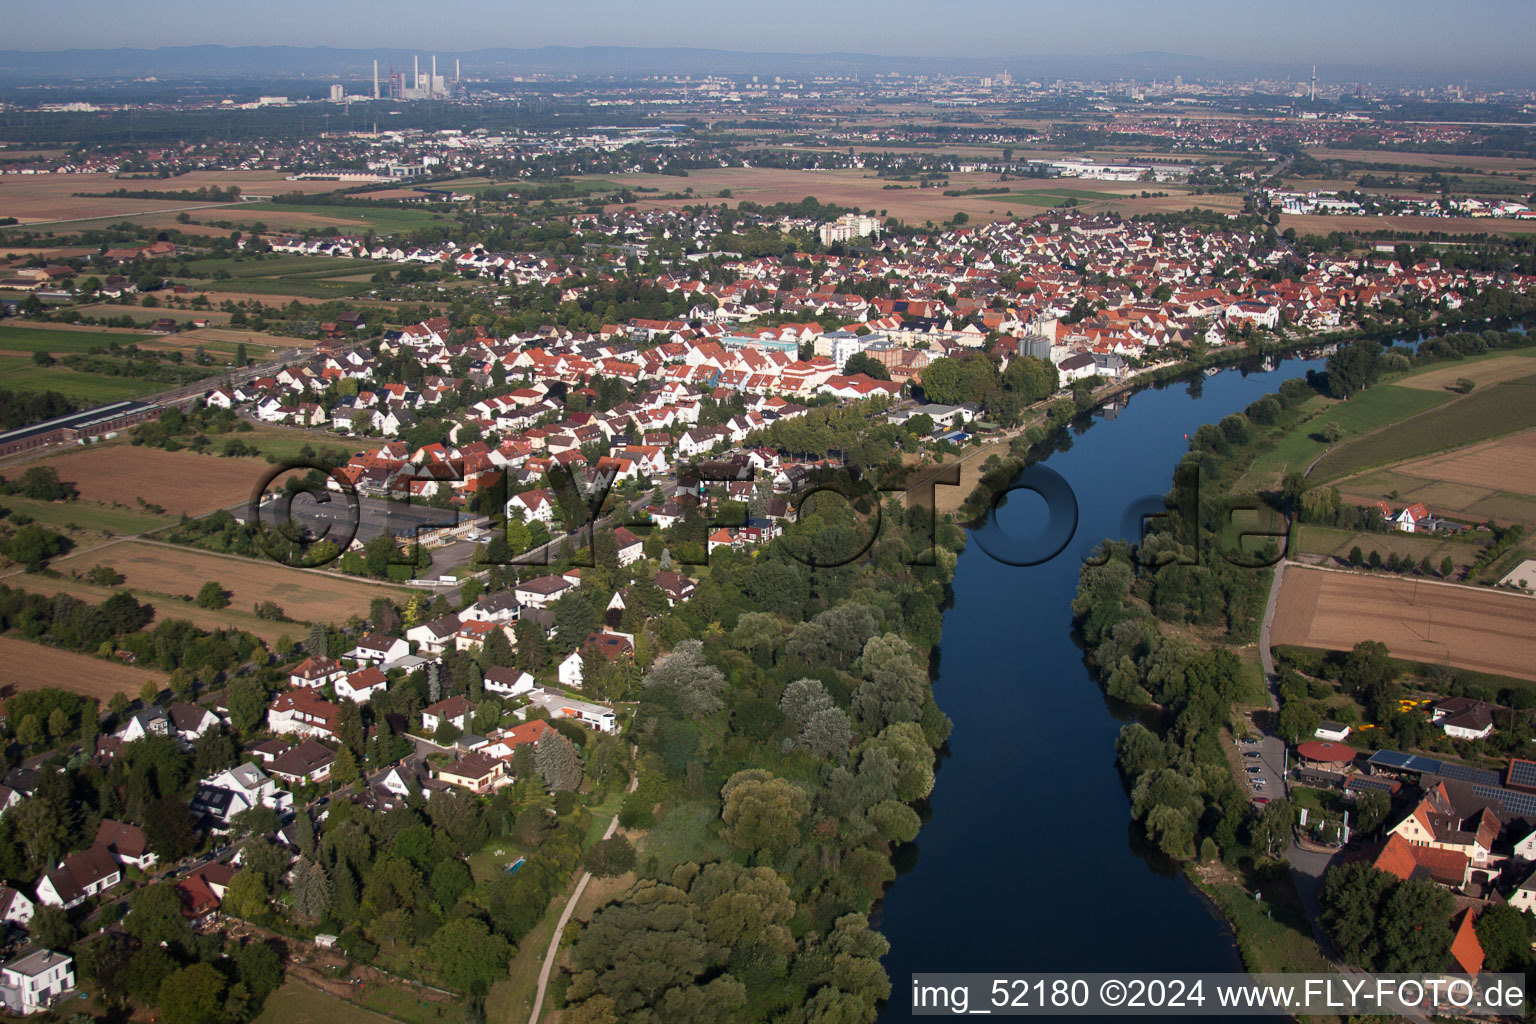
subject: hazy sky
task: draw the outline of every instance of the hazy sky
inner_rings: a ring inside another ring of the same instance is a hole
[[[1244,60],[1433,68],[1530,67],[1536,58],[1536,13],[1530,0],[1466,0],[1453,4],[1423,0],[1294,0],[1263,3],[1223,0],[772,0],[755,4],[690,0],[571,0],[536,4],[498,0],[269,0],[253,4],[216,0],[54,0],[50,3],[4,3],[0,49],[40,50],[202,44],[421,48],[448,52],[493,47],[568,45],[680,46],[811,53],[833,51],[902,55],[1102,54],[1154,50]]]

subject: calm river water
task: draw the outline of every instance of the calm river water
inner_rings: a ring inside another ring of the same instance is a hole
[[[953,583],[953,607],[946,612],[934,697],[955,723],[921,834],[897,859],[902,874],[888,891],[874,921],[893,946],[885,961],[894,989],[882,1021],[907,1020],[913,972],[1240,971],[1230,931],[1208,902],[1169,865],[1147,854],[1129,819],[1129,799],[1114,763],[1114,739],[1134,711],[1107,700],[1088,673],[1072,636],[1070,606],[1082,557],[1102,538],[1121,535],[1122,516],[1134,500],[1168,491],[1173,469],[1187,449],[1184,435],[1241,408],[1323,361],[1291,359],[1266,372],[1234,370],[1135,394],[1114,418],[1099,419],[1045,462],[1074,489],[1080,516],[1074,537],[1060,557],[1023,569],[995,561],[973,539],[960,557]],[[1025,540],[1042,520],[1044,502],[1029,492],[1014,492],[999,514],[999,527]]]

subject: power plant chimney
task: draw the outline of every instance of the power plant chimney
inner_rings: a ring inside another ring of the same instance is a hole
[[[380,96],[378,65],[376,58],[373,62],[373,99],[378,100]]]

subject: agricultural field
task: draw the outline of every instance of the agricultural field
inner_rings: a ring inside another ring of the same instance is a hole
[[[1536,350],[1527,349],[1516,353],[1494,355],[1454,362],[1405,377],[1400,382],[1401,386],[1433,390],[1450,390],[1461,379],[1471,380],[1477,388],[1529,376],[1536,367]]]
[[[352,206],[319,206],[284,204],[277,202],[244,203],[238,208],[212,210],[195,220],[230,220],[236,224],[247,225],[260,221],[270,231],[300,231],[311,228],[337,227],[348,233],[362,234],[371,231],[382,236],[413,231],[431,224],[450,220],[450,216],[421,209],[403,209],[388,207],[374,209]]]
[[[722,189],[731,191],[726,203],[744,200],[758,203],[797,202],[811,196],[823,203],[869,210],[910,223],[945,222],[961,211],[976,220],[1005,218],[1035,212],[1010,208],[1022,205],[1044,208],[1059,205],[1068,198],[1079,198],[1079,209],[1092,212],[1129,212],[1188,208],[1191,198],[1180,193],[1157,199],[1140,199],[1143,190],[1179,193],[1177,188],[1146,184],[1063,179],[1016,179],[1002,183],[998,174],[979,172],[948,174],[949,189],[1006,187],[1011,192],[947,197],[942,189],[915,187],[916,182],[891,181],[861,170],[829,170],[807,171],[770,168],[722,168],[691,171],[687,178],[651,174],[613,175],[578,180],[659,189],[663,194],[691,192],[685,200],[649,198],[647,193],[638,194],[633,208],[672,208],[688,203],[719,200]],[[1198,205],[1236,209],[1241,199],[1224,196],[1199,196]]]
[[[1344,440],[1319,460],[1312,475],[1318,483],[1356,475],[1364,470],[1479,442],[1536,426],[1536,374],[1484,387],[1422,414],[1405,419],[1361,437]],[[1399,388],[1404,392],[1421,395],[1437,394],[1419,389]],[[1345,404],[1346,408],[1371,395],[1370,391]]]
[[[239,187],[243,193],[253,195],[276,195],[293,192],[317,193],[335,191],[340,185],[333,181],[287,181],[285,173],[274,171],[197,171],[170,178],[120,178],[109,174],[7,175],[0,177],[0,216],[15,216],[20,223],[13,230],[23,230],[29,225],[60,221],[82,221],[94,219],[110,222],[208,204],[176,197],[159,200],[75,195],[79,193],[106,193],[118,190],[178,192],[193,191],[205,187]],[[209,209],[210,214],[225,214],[224,209]]]
[[[168,514],[197,516],[248,501],[269,467],[262,459],[233,459],[117,443],[73,448],[66,453],[49,458],[46,463],[57,470],[61,479],[75,483],[82,500],[115,508],[142,509],[141,501],[162,507]],[[227,437],[251,438],[251,434],[232,434]]]
[[[128,540],[54,560],[50,566],[63,573],[87,571],[96,564],[112,565],[125,579],[124,586],[156,602],[156,595],[194,594],[209,579],[220,583],[231,595],[231,605],[219,615],[235,613],[248,620],[253,606],[270,600],[282,608],[289,618],[302,622],[318,621],[340,622],[354,614],[366,617],[371,600],[382,595],[401,599],[404,591],[379,583],[353,579],[329,573],[291,568],[271,561],[230,556],[146,541]],[[179,617],[168,605],[163,611],[167,617]],[[242,620],[238,628],[252,628]]]
[[[117,328],[75,327],[62,325],[34,326],[15,326],[7,324],[0,327],[0,355],[9,356],[46,352],[57,356],[72,353],[87,352],[116,342],[121,345],[138,344],[157,336]]]
[[[15,692],[53,687],[97,699],[104,706],[114,694],[121,693],[131,698],[137,697],[145,682],[151,680],[163,688],[168,676],[156,670],[134,666],[38,644],[6,636],[0,636],[0,692],[8,695]]]
[[[1342,480],[1336,483],[1343,497],[1363,503],[1397,493],[1396,503],[1422,502],[1434,512],[1460,519],[1523,523],[1529,530],[1536,530],[1536,429],[1438,455],[1408,461]]]
[[[1417,167],[1433,167],[1444,170],[1461,167],[1487,172],[1509,174],[1536,173],[1536,159],[1525,157],[1494,157],[1446,154],[1368,150],[1346,150],[1322,148],[1313,148],[1306,151],[1311,156],[1321,160],[1342,160],[1381,165],[1403,165]]]
[[[1536,600],[1506,592],[1441,583],[1317,569],[1292,564],[1285,573],[1271,633],[1271,644],[1347,651],[1363,639],[1384,642],[1393,657],[1520,678],[1536,680]]]
[[[162,528],[174,524],[175,518],[150,512],[137,507],[115,507],[91,501],[50,502],[9,495],[0,497],[0,506],[30,516],[37,521],[58,530],[66,529],[88,531],[106,536],[133,535]]]
[[[1312,524],[1297,524],[1292,537],[1289,558],[1311,561],[1321,559],[1320,565],[1345,566],[1351,550],[1357,546],[1365,557],[1374,549],[1385,559],[1394,554],[1401,559],[1410,559],[1416,564],[1427,557],[1433,571],[1438,572],[1444,557],[1451,557],[1456,575],[1465,569],[1480,553],[1480,546],[1471,542],[1454,540],[1445,535],[1417,535],[1395,530],[1385,533],[1357,532]]]
[[[46,367],[36,365],[31,357],[0,356],[0,379],[6,388],[24,391],[57,391],[85,404],[97,404],[139,397],[168,389],[175,386],[167,382],[78,371],[61,365]]]
[[[1395,384],[1376,386],[1344,402],[1318,396],[1310,397],[1302,410],[1306,417],[1288,434],[1280,438],[1273,449],[1258,456],[1246,475],[1247,490],[1276,489],[1287,471],[1303,471],[1330,448],[1319,432],[1324,423],[1336,423],[1344,433],[1345,440],[1356,437],[1450,401],[1452,395],[1443,392],[1404,388]]]

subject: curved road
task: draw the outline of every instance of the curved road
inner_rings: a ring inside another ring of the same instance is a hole
[[[536,1024],[539,1018],[548,982],[556,959],[560,941],[564,930],[591,878],[591,872],[584,872],[561,914],[546,951],[532,1008],[527,1024]],[[617,811],[602,837],[605,841],[615,834],[618,824]],[[638,771],[631,778],[627,791],[633,793],[638,785]]]

